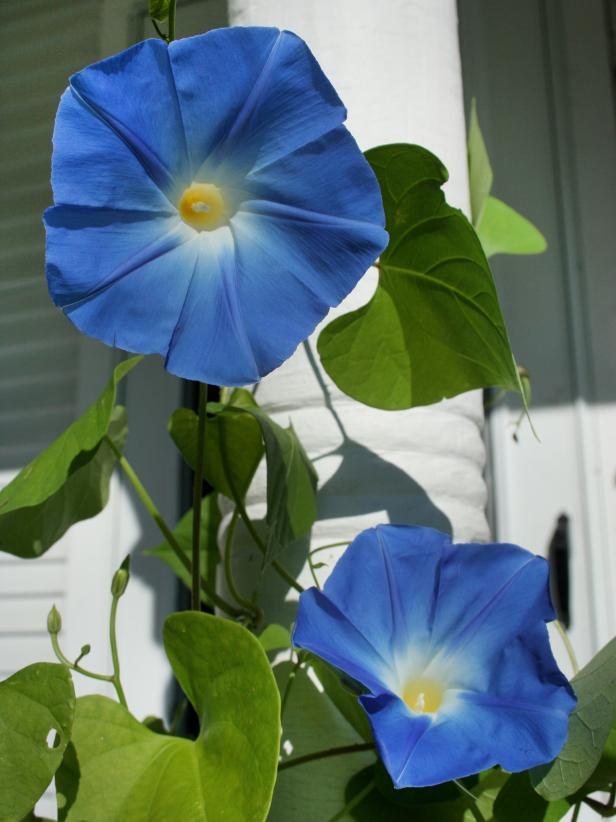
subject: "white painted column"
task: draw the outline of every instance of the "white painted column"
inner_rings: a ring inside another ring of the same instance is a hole
[[[483,412],[480,392],[473,392],[435,406],[399,412],[380,411],[362,405],[340,393],[320,368],[316,374],[302,345],[293,357],[258,386],[257,400],[281,425],[292,423],[319,473],[319,519],[311,534],[311,547],[353,538],[361,529],[382,522],[426,524],[448,530],[460,541],[488,539],[485,515],[486,489],[482,475],[485,460],[482,436]],[[230,0],[230,19],[236,25],[270,25],[289,29],[304,37],[349,110],[348,126],[363,149],[390,142],[415,142],[435,152],[451,171],[447,191],[448,201],[468,211],[468,190],[465,131],[455,0],[338,0]],[[263,594],[269,618],[289,623],[293,617],[292,595],[280,590]],[[376,273],[373,269],[339,308],[332,311],[326,321],[368,301],[376,285]],[[254,481],[247,509],[258,520],[265,512],[265,476],[263,470]],[[295,574],[303,567],[306,543],[286,553],[283,560]],[[238,569],[246,584],[259,585],[258,562],[255,558],[252,573]],[[299,576],[304,585],[312,584],[307,566]],[[331,568],[336,551],[319,555]],[[309,341],[315,363],[317,331]]]

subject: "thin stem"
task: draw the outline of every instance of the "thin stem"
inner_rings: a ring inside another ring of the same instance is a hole
[[[53,650],[59,661],[70,669],[87,677],[101,681],[113,682],[114,677],[109,675],[98,674],[90,671],[75,663],[72,663],[63,653],[60,648],[57,634],[51,634],[51,641]]]
[[[302,659],[298,657],[297,661],[294,665],[292,670],[289,675],[281,701],[281,720],[283,718],[292,686],[296,678],[297,673],[302,663]]]
[[[317,547],[318,548],[313,549],[309,552],[311,555],[325,550],[332,549],[338,547],[346,546],[350,545],[350,541],[340,541],[321,546]]]
[[[168,27],[168,42],[172,42],[175,38],[176,28],[175,22],[176,18],[176,0],[170,0],[169,6]]]
[[[559,620],[555,620],[554,624],[560,635],[571,663],[574,674],[579,673],[579,666],[575,652],[566,630],[563,624]]]
[[[369,795],[376,787],[376,780],[373,778],[347,803],[343,809],[332,817],[328,822],[338,822],[346,817],[348,813]]]
[[[458,780],[454,779],[453,782],[461,793],[469,802],[469,808],[477,821],[478,822],[486,822],[486,821],[477,804],[477,799],[474,794],[470,791]]]
[[[582,805],[581,801],[575,805],[573,816],[572,814],[571,822],[577,822],[581,809]]]
[[[321,590],[321,586],[319,582],[314,564],[312,560],[311,551],[308,554],[308,564],[310,572],[316,587],[319,590]]]
[[[117,609],[120,598],[114,596],[112,601],[109,624],[109,631],[113,670],[114,671],[112,679],[118,698],[121,704],[126,708],[128,707],[125,695],[121,684],[120,675],[120,665],[117,644],[116,622],[117,616]]]
[[[191,610],[201,611],[200,582],[201,575],[200,570],[201,553],[200,549],[201,527],[201,505],[203,489],[203,476],[207,395],[208,389],[207,384],[199,383],[198,392],[198,417],[197,448],[193,486],[193,511],[192,534],[192,565]]]
[[[286,769],[304,764],[321,759],[348,754],[374,750],[374,743],[360,743],[358,744],[337,747],[315,752],[287,760],[279,764],[278,769],[279,772]]]
[[[234,580],[232,564],[232,556],[234,535],[239,517],[239,512],[237,508],[234,511],[227,530],[224,549],[224,570],[226,583],[230,593],[237,603],[256,616],[258,612],[258,610],[254,603],[243,597],[239,591]]]
[[[161,30],[156,21],[152,18],[151,19],[152,24],[156,31],[158,35],[164,42],[168,42],[168,36]]]
[[[124,473],[132,485],[142,503],[158,527],[167,542],[185,569],[191,574],[191,563],[181,547],[132,467],[128,461],[110,438],[106,437],[108,443],[114,452]],[[220,597],[205,578],[201,576],[201,587],[213,604],[228,615],[234,617],[240,616],[241,612]]]
[[[226,461],[226,453],[223,439],[223,446],[221,450],[223,469],[237,510],[242,519],[247,530],[260,552],[265,556],[267,555],[267,549],[265,544],[259,535],[255,527],[246,511],[243,501],[236,489]],[[271,563],[274,570],[293,588],[300,593],[305,590],[284,567],[281,563],[272,558]]]

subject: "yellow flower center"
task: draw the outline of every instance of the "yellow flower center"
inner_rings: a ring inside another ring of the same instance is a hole
[[[443,701],[444,689],[437,681],[427,678],[419,678],[408,681],[403,692],[403,699],[406,705],[415,713],[436,713],[440,707]]]
[[[227,222],[226,204],[221,191],[216,185],[208,183],[195,183],[185,189],[180,199],[178,209],[183,220],[192,227],[200,231],[214,230]]]

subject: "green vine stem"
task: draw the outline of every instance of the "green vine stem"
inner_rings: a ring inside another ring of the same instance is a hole
[[[50,637],[53,650],[56,657],[61,663],[70,669],[86,677],[97,680],[113,683],[114,679],[113,675],[98,674],[82,667],[82,666],[76,663],[73,663],[65,656],[60,647],[57,634],[51,634]]]
[[[117,633],[116,629],[117,611],[120,596],[113,596],[110,613],[109,628],[110,645],[112,658],[113,670],[112,681],[116,691],[119,700],[123,707],[128,708],[124,691],[121,684],[120,673],[120,665],[117,644]]]
[[[201,554],[200,550],[201,532],[201,504],[203,488],[204,458],[206,414],[208,386],[203,383],[198,383],[198,415],[197,448],[193,485],[193,511],[192,534],[192,553],[191,576],[192,580],[191,593],[191,609],[197,611],[201,610],[200,582],[201,578],[200,566]]]
[[[134,470],[126,458],[109,437],[105,438],[114,452],[125,475],[132,485],[142,503],[158,527],[167,542],[187,571],[192,574],[191,563],[179,544]],[[225,601],[213,588],[204,577],[201,577],[201,588],[215,605],[228,616],[235,617],[242,616],[242,612]]]
[[[303,661],[299,655],[298,658],[289,674],[281,702],[281,709],[280,713],[282,722],[286,708],[293,684],[295,682],[298,671]]]
[[[176,4],[177,0],[170,0],[169,6],[168,27],[168,42],[172,42],[175,38],[176,32]]]
[[[332,748],[315,752],[287,760],[279,764],[278,769],[279,772],[283,770],[318,760],[348,754],[370,751],[374,750],[374,743],[359,743],[357,744],[349,745]]]

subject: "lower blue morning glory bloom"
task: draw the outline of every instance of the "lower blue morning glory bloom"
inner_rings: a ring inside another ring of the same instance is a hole
[[[304,42],[292,33],[269,28],[228,28],[167,44],[151,39],[76,73],[62,98],[55,123],[52,180],[55,206],[46,212],[48,284],[52,298],[82,332],[132,352],[162,354],[169,371],[181,376],[224,385],[252,383],[279,365],[350,290],[387,244],[382,203],[375,176],[344,124],[346,110]]]
[[[514,773],[554,759],[563,746],[575,700],[570,684],[557,667],[550,648],[546,623],[555,618],[548,592],[548,567],[546,561],[514,545],[453,544],[448,536],[429,528],[384,525],[360,533],[338,562],[321,592],[313,587],[301,594],[293,643],[318,655],[360,682],[369,691],[359,698],[370,720],[377,749],[396,787],[422,787],[469,775],[498,764]]]

